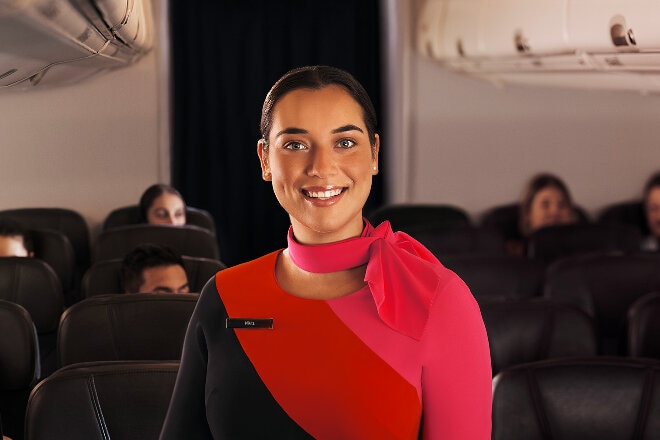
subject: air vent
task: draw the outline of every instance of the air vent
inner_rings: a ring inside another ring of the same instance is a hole
[[[0,75],[0,80],[5,78],[15,73],[19,69],[13,68],[1,74]]]

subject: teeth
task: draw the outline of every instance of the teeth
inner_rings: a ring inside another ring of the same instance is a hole
[[[340,194],[342,190],[340,189],[336,189],[332,190],[315,192],[305,191],[308,196],[313,198],[326,199],[336,196]]]

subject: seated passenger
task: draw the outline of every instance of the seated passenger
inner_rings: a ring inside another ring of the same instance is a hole
[[[186,206],[182,195],[174,188],[168,185],[162,184],[154,184],[145,190],[139,201],[140,215],[143,221],[150,224],[156,224],[180,226],[186,224]]]
[[[120,273],[124,293],[189,293],[189,285],[182,258],[168,247],[154,244],[142,244],[126,255],[122,262]]]
[[[0,257],[33,257],[33,250],[32,241],[29,232],[16,222],[9,219],[0,219]]]
[[[642,241],[642,250],[649,251],[660,251],[660,172],[657,172],[648,180],[644,188],[643,199],[647,224],[651,234]]]
[[[531,179],[525,189],[520,203],[519,222],[519,227],[524,240],[537,230],[543,227],[575,223],[577,218],[569,190],[565,184],[559,177],[546,173],[540,173]],[[507,242],[507,251],[514,255],[523,255],[525,248],[525,242]]]

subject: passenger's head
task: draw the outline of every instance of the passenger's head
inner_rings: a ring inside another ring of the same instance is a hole
[[[292,70],[279,79],[268,93],[262,108],[261,127],[262,138],[257,142],[264,180],[271,181],[277,199],[289,215],[297,238],[304,241],[303,230],[317,234],[316,238],[323,237],[329,241],[349,230],[362,229],[362,209],[371,189],[372,178],[378,171],[379,136],[376,132],[377,121],[374,108],[364,88],[353,76],[343,70],[326,66],[312,66]]]
[[[526,236],[543,227],[557,225],[568,224],[577,221],[569,190],[562,180],[556,176],[544,173],[537,175],[530,180],[523,194],[520,206],[520,225],[522,234]]]
[[[151,224],[158,224],[180,226],[186,224],[186,208],[184,200],[180,193],[174,188],[168,185],[162,184],[154,184],[145,190],[140,199],[139,206],[142,221]]]
[[[657,174],[652,175],[645,185],[644,192],[644,206],[646,214],[646,218],[649,229],[654,237],[660,238],[660,172],[655,173]]]
[[[122,287],[125,293],[189,293],[189,285],[182,258],[168,247],[154,244],[144,244],[137,247],[124,257],[122,262],[121,273]]]
[[[0,257],[31,257],[33,254],[33,246],[30,233],[14,220],[4,218],[0,220]]]

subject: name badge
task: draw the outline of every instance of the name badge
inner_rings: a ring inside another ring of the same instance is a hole
[[[249,329],[273,329],[273,318],[226,318],[226,328]]]

